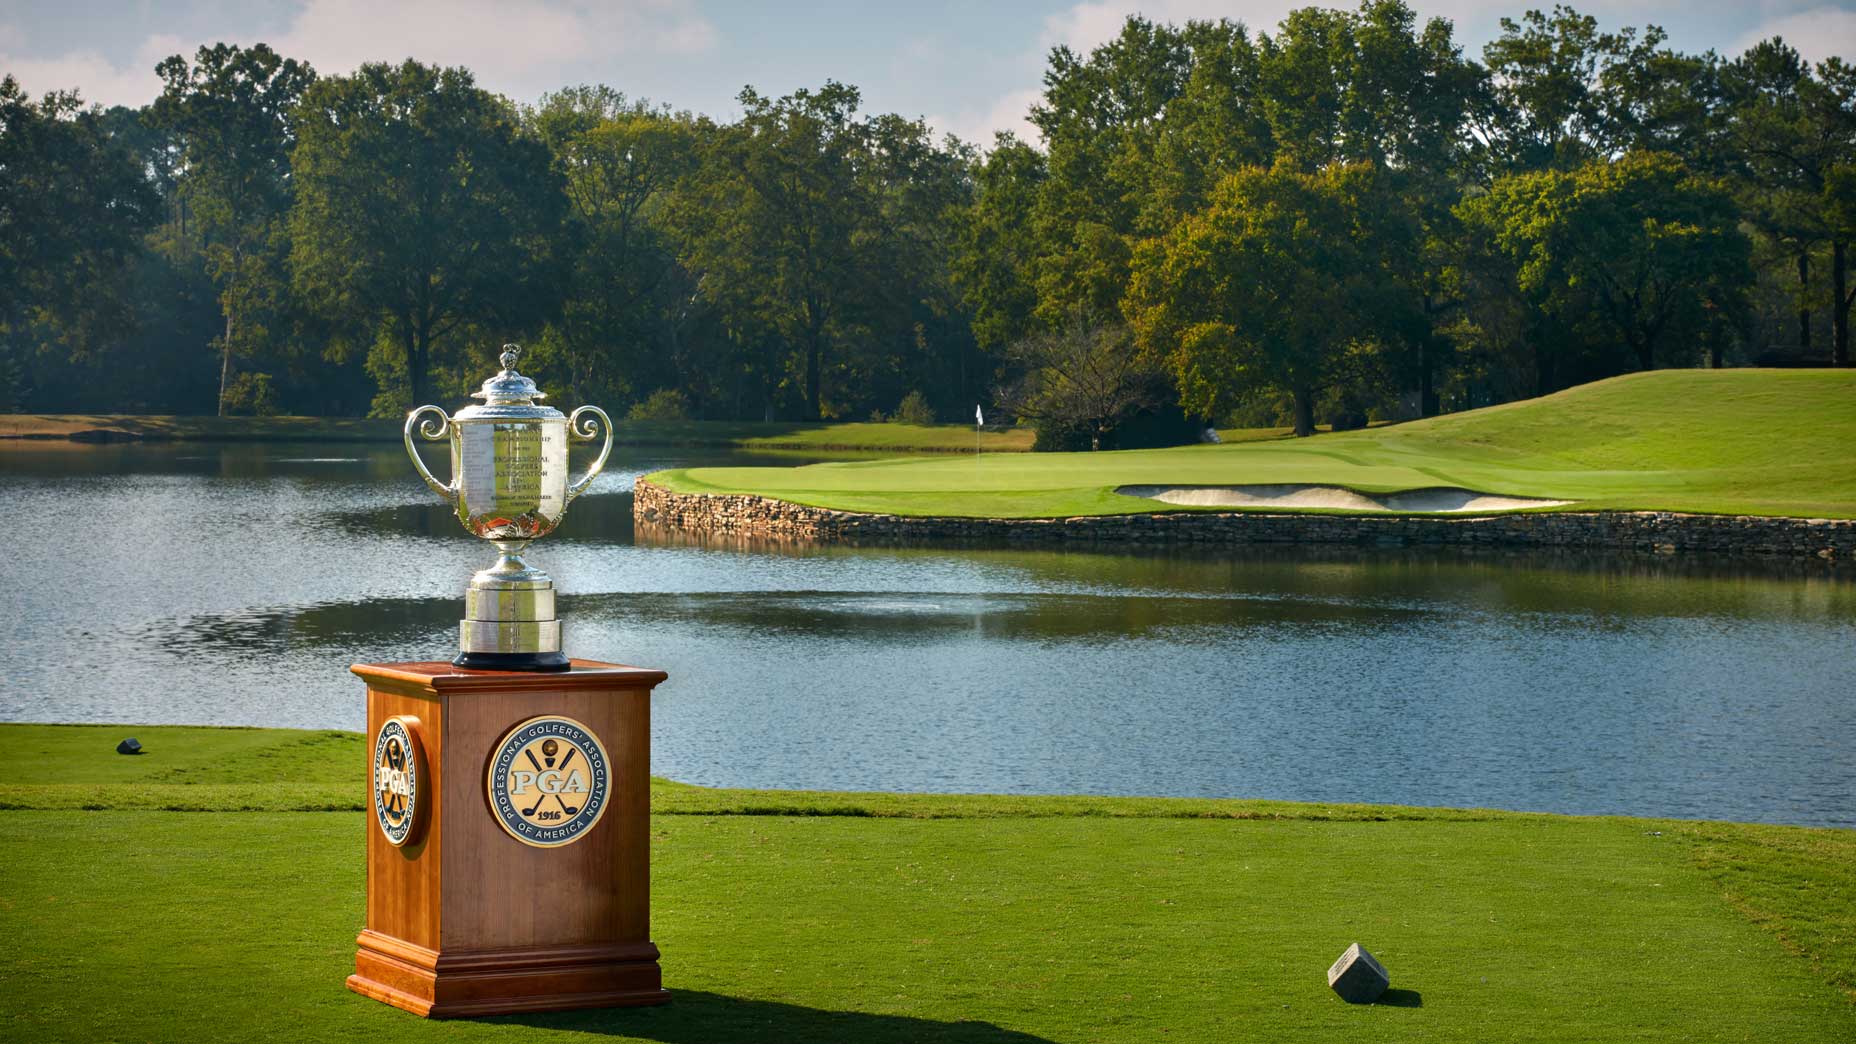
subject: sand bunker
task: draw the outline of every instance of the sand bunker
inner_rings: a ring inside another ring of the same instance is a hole
[[[1482,513],[1562,506],[1570,501],[1500,496],[1456,488],[1441,487],[1384,494],[1368,494],[1338,487],[1284,484],[1228,486],[1120,486],[1115,492],[1181,506],[1312,509],[1333,509],[1363,512],[1435,513]]]

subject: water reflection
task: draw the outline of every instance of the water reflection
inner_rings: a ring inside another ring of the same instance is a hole
[[[646,469],[725,459],[625,451],[530,558],[560,578],[567,645],[575,654],[669,669],[654,706],[654,769],[677,778],[714,785],[1267,796],[1856,824],[1856,702],[1846,681],[1856,610],[1851,571],[1818,563],[1424,549],[1047,550],[818,547],[700,539],[631,527],[630,481]],[[0,653],[0,718],[360,727],[362,702],[348,662],[430,658],[453,647],[464,581],[490,557],[416,481],[397,446],[107,446],[0,452],[0,502],[51,524],[33,554],[8,559],[11,609]]]

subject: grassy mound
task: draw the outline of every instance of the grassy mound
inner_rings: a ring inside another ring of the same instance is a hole
[[[863,512],[972,517],[1057,517],[1190,510],[1113,492],[1121,485],[1319,484],[1377,493],[1446,486],[1504,495],[1573,501],[1565,510],[1655,510],[1806,517],[1856,518],[1856,371],[1686,370],[1630,375],[1523,402],[1362,431],[1221,446],[950,460],[850,462],[791,468],[702,468],[657,472],[650,480],[678,492],[751,492],[803,504]]]
[[[1848,831],[1360,806],[1138,799],[818,794],[704,790],[662,781],[653,792],[653,930],[675,1000],[668,1008],[426,1023],[344,991],[363,905],[363,739],[351,733],[92,726],[0,726],[0,850],[7,854],[0,927],[11,943],[0,960],[6,1036],[34,1040],[566,1039],[573,1034],[666,1042],[792,1040],[993,1044],[1122,1040],[1850,1040],[1856,1028],[1856,835]],[[1350,1008],[1325,990],[1326,964],[1357,939],[1387,962],[1397,991],[1378,1006]],[[114,755],[115,740],[133,733],[149,750],[138,758]]]

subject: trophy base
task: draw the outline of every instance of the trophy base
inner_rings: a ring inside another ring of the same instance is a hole
[[[563,672],[569,670],[571,665],[567,656],[559,650],[540,652],[505,652],[461,651],[451,662],[453,666],[466,669],[538,672]]]

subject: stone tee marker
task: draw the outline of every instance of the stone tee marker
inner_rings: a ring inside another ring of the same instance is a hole
[[[1350,946],[1328,970],[1328,984],[1346,1002],[1356,1004],[1369,1004],[1379,999],[1389,987],[1389,975],[1382,965],[1356,942]]]

